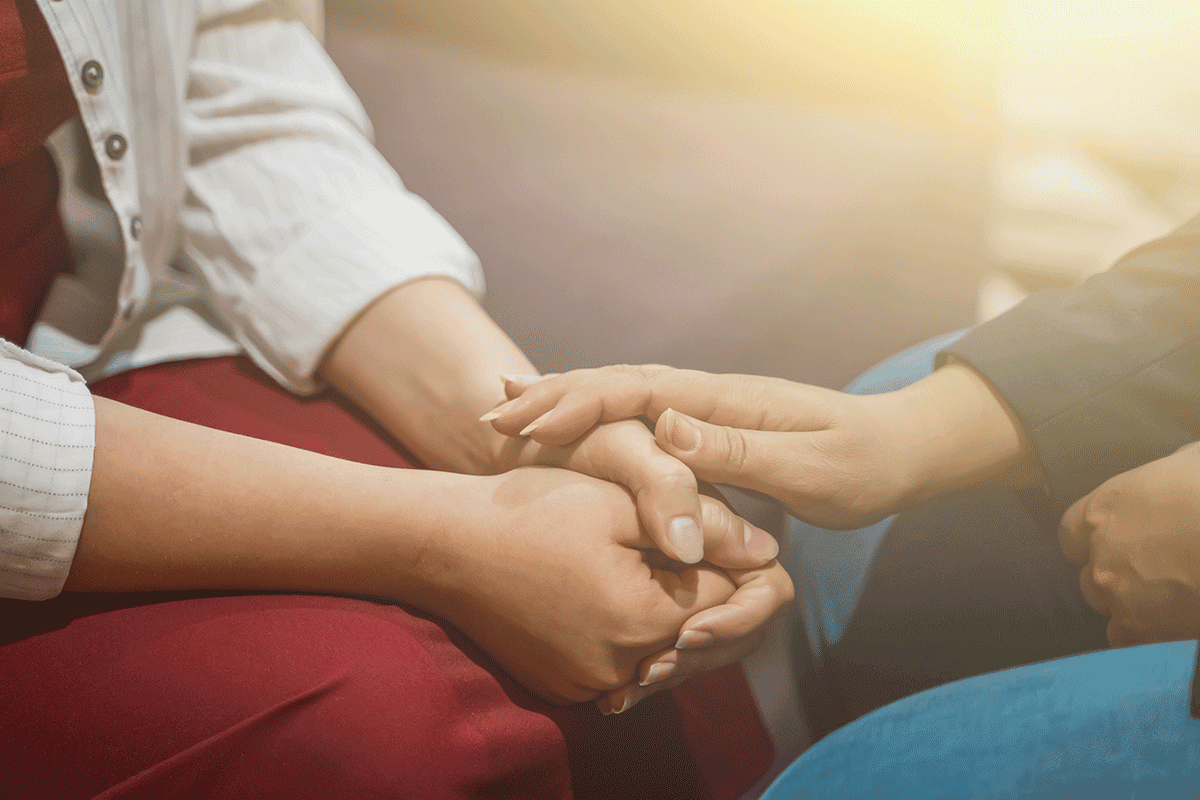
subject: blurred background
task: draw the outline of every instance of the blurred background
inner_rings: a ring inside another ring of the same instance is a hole
[[[482,257],[488,280],[487,308],[544,371],[612,362],[658,362],[722,372],[754,372],[836,387],[900,348],[999,312],[1032,289],[1072,283],[1200,210],[1200,93],[1196,89],[1200,5],[1193,2],[900,2],[833,0],[327,0],[326,44],[375,123],[378,144],[409,186],[445,215]]]

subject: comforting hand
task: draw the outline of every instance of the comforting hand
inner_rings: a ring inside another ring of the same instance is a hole
[[[1079,581],[1086,601],[1098,612],[1111,615],[1106,634],[1114,647],[1195,637],[1200,629],[1200,445],[1192,444],[1174,454],[1113,477],[1069,508],[1059,528],[1060,545],[1069,560],[1083,567]]]
[[[704,480],[741,486],[769,494],[787,505],[797,516],[828,526],[844,527],[858,524],[871,517],[883,516],[894,499],[888,495],[888,486],[899,482],[884,476],[894,459],[886,451],[874,452],[885,439],[885,421],[876,419],[861,398],[781,380],[741,375],[712,375],[700,372],[645,366],[582,370],[523,385],[511,380],[505,390],[514,399],[499,408],[492,425],[499,431],[514,436],[535,422],[528,435],[540,442],[556,444],[572,440],[599,422],[645,415],[656,422],[655,435],[659,447]]]
[[[662,685],[633,690],[640,662],[652,655],[663,663],[678,663],[671,680],[738,659],[757,643],[756,626],[747,621],[767,617],[792,598],[792,584],[777,563],[757,569],[727,572],[707,565],[683,566],[666,559],[640,525],[628,492],[618,486],[559,469],[525,468],[497,476],[465,479],[453,485],[456,523],[423,554],[424,571],[434,582],[432,609],[460,628],[522,683],[541,696],[560,703],[598,699],[602,709],[621,710]],[[742,546],[743,523],[718,502],[701,498],[705,550],[716,558]],[[698,656],[673,651],[682,629],[685,646],[693,646]],[[741,588],[741,608],[725,606]]]
[[[540,444],[526,440],[511,440],[518,453],[513,466],[547,466],[560,467],[625,486],[634,496],[641,521],[651,537],[665,554],[681,562],[691,564],[706,559],[717,566],[736,569],[759,567],[773,560],[778,555],[778,543],[768,534],[748,524],[740,546],[734,541],[719,554],[705,553],[701,528],[701,509],[697,480],[691,469],[661,449],[652,432],[636,421],[621,421],[600,425],[584,433],[576,442],[561,446]]]
[[[705,480],[732,484],[766,493],[785,503],[795,516],[826,527],[856,527],[883,518],[901,506],[943,491],[997,480],[1028,459],[1022,432],[983,380],[968,368],[955,365],[938,370],[933,376],[895,393],[861,397],[777,379],[743,375],[718,375],[652,366],[599,368],[532,380],[509,380],[505,387],[510,400],[491,414],[493,427],[509,436],[528,435],[540,443],[561,444],[575,439],[599,423],[645,415],[655,421],[658,446]]]

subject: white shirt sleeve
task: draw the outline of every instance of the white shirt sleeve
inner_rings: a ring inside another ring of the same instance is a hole
[[[444,275],[479,294],[483,277],[475,255],[445,221],[422,200],[406,190],[395,173],[369,142],[370,126],[363,109],[305,24],[281,11],[287,4],[237,0],[203,1],[190,65],[184,123],[188,148],[187,201],[181,216],[184,258],[210,286],[216,306],[243,347],[271,375],[293,391],[310,392],[318,387],[313,375],[327,348],[359,313],[387,290],[419,277]]]
[[[94,404],[82,378],[72,370],[32,354],[0,338],[0,596],[31,601],[52,598],[62,590],[74,556],[87,505],[93,459],[95,419]]]

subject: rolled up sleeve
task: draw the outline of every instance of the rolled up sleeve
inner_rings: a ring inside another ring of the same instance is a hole
[[[86,510],[93,461],[95,422],[94,404],[82,378],[72,370],[29,353],[0,338],[0,596],[28,600],[49,599],[61,592],[71,566]]]
[[[483,289],[482,273],[475,255],[443,218],[406,188],[370,142],[370,126],[361,106],[306,26],[286,14],[286,3],[226,2],[203,3],[190,70],[184,122],[188,144],[187,201],[182,216],[185,258],[211,287],[217,307],[241,345],[273,377],[291,390],[308,394],[320,386],[313,376],[325,352],[350,322],[375,299],[394,287],[421,277],[448,277],[479,296]]]

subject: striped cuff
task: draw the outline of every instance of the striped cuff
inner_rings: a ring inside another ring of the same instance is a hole
[[[60,593],[70,570],[87,505],[94,451],[95,416],[93,400],[81,376],[68,368],[31,354],[0,338],[0,596],[28,600],[48,599]]]

